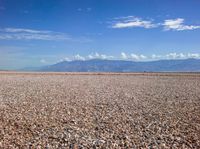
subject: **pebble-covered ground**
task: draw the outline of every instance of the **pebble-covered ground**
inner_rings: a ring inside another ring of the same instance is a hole
[[[0,148],[6,149],[9,148],[38,148],[53,149],[58,148],[62,149],[71,148],[135,148],[193,148],[200,149],[200,74],[157,73],[133,74],[88,74],[56,73],[20,73],[0,72]]]

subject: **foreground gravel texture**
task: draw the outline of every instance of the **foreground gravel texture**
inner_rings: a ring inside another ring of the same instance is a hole
[[[16,73],[0,72],[0,148],[44,148],[49,149],[60,148],[69,148],[156,148],[200,148],[200,74],[163,74],[165,73],[155,74],[146,73],[144,74],[83,74],[61,73]]]

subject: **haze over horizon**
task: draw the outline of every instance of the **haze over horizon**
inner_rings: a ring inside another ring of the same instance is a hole
[[[175,59],[200,58],[200,48],[199,44],[200,36],[200,9],[200,1],[196,0],[179,0],[175,1],[171,0],[166,1],[152,0],[99,0],[42,0],[20,0],[16,1],[12,0],[0,0],[0,69],[17,69],[25,67],[38,67],[53,64],[61,61],[97,59],[112,59],[138,61],[148,61],[164,59]]]

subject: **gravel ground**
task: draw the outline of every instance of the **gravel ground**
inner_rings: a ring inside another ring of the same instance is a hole
[[[95,74],[49,73],[18,73],[0,72],[0,148],[44,148],[48,149],[61,148],[61,149],[72,148],[76,149],[81,148],[179,148],[200,148],[200,74],[166,74],[162,73],[142,74]]]

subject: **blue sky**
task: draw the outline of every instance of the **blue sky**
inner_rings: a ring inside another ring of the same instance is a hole
[[[145,61],[163,59],[199,58],[200,58],[200,0],[107,0],[0,0],[0,69],[15,69],[32,66],[39,66],[52,64],[65,60],[84,60],[96,58],[107,59],[118,59],[138,61]]]

